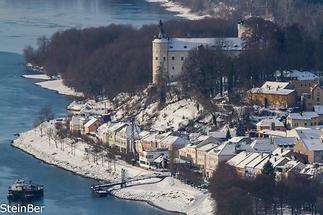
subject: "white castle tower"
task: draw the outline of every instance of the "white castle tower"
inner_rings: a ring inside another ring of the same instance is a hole
[[[184,70],[184,63],[189,55],[190,51],[197,48],[201,46],[207,46],[216,50],[219,48],[224,51],[233,55],[237,55],[243,50],[243,44],[242,35],[249,30],[248,29],[243,22],[239,23],[238,28],[238,37],[212,38],[168,38],[165,34],[162,21],[159,21],[159,33],[152,42],[152,66],[153,84],[157,85],[162,84],[166,82],[176,81],[180,77]]]
[[[152,44],[153,48],[152,57],[153,57],[152,61],[153,69],[153,84],[159,84],[162,78],[167,78],[168,76],[168,52],[169,40],[166,35],[163,28],[163,24],[161,20],[159,23],[159,33],[153,41]]]

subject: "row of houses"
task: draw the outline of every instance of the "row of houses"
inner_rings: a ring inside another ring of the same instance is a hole
[[[293,151],[289,149],[278,148],[271,153],[247,152],[245,151],[238,154],[226,162],[235,167],[237,171],[241,176],[250,177],[254,177],[262,173],[264,167],[267,162],[270,162],[274,168],[277,176],[279,177],[283,176],[287,176],[291,173],[299,173],[305,168],[305,164],[297,159],[297,157]]]

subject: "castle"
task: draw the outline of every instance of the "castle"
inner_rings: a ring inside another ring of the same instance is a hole
[[[190,51],[201,46],[207,46],[211,48],[220,48],[226,51],[235,53],[240,52],[243,48],[243,42],[242,35],[246,32],[248,28],[244,24],[244,22],[240,22],[238,25],[238,37],[216,38],[168,38],[165,33],[163,27],[162,21],[160,21],[159,26],[159,33],[152,42],[152,64],[153,80],[153,84],[160,84],[161,80],[172,81],[179,77],[183,71],[183,65],[185,60],[188,56]]]

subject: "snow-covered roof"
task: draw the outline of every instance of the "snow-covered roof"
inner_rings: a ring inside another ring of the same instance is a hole
[[[251,162],[246,165],[247,168],[254,168],[260,164],[261,163],[265,161],[266,163],[269,159],[269,154],[263,153],[261,154],[257,153],[255,153],[259,155],[258,156],[254,158]]]
[[[284,127],[284,124],[276,118],[268,118],[264,119],[257,123],[256,125],[262,127],[270,127],[273,123],[275,126],[276,127]]]
[[[273,90],[280,89],[285,89],[289,84],[289,82],[280,82],[266,81],[262,86],[261,88],[263,89],[270,90],[275,89]]]
[[[229,164],[233,166],[236,166],[241,162],[247,158],[251,155],[251,153],[245,151],[241,152],[226,162]]]
[[[291,78],[298,80],[319,80],[319,77],[311,72],[307,71],[300,71],[296,70],[293,70],[289,71],[284,71],[283,73],[284,77]]]
[[[231,139],[227,140],[232,143],[238,143],[242,141],[247,141],[245,140],[251,139],[247,136],[239,136],[237,137],[232,137]]]
[[[211,48],[219,48],[223,50],[232,51],[239,51],[243,49],[243,41],[241,38],[235,37],[229,37],[227,38],[170,38],[169,41],[169,51],[187,51],[191,50],[200,46],[208,46]]]
[[[208,144],[207,144],[198,148],[197,150],[200,151],[204,152],[208,152],[214,148],[218,146],[218,144],[210,143]]]
[[[321,137],[321,131],[319,130],[308,128],[304,128],[298,127],[300,128],[296,128],[295,130],[297,134],[306,148],[313,151],[323,151],[323,145]]]
[[[288,160],[289,159],[279,156],[268,156],[267,159],[262,160],[255,168],[263,170],[264,166],[268,161],[271,162],[272,166],[275,167],[280,164],[285,160],[286,163]]]
[[[268,81],[264,83],[262,87],[258,88],[252,88],[250,91],[250,92],[255,93],[272,94],[283,95],[287,95],[295,91],[295,90],[290,89],[286,89],[286,88],[289,84],[289,82],[274,82]]]
[[[246,168],[244,167],[256,158],[257,157],[262,155],[259,153],[251,153],[253,154],[249,154],[251,155],[249,156],[237,165],[237,167],[242,168]]]
[[[181,137],[170,135],[160,141],[160,143],[168,145],[185,145],[189,143],[189,141],[188,140]]]
[[[271,143],[270,139],[266,138],[255,139],[250,145],[252,149],[253,148],[256,152],[270,152],[274,151],[276,147],[275,145]]]
[[[278,148],[276,149],[271,153],[274,155],[281,156],[285,156],[292,151],[290,149]]]
[[[213,153],[214,153],[218,155],[218,156],[221,155],[234,155],[235,153],[235,144],[232,143],[228,141],[224,143],[215,148],[210,152]]]
[[[112,123],[110,124],[108,129],[109,131],[113,131],[113,132],[117,131],[123,127],[127,125],[127,123],[125,122],[115,122],[117,123]]]
[[[93,124],[99,120],[95,118],[93,118],[91,119],[86,123],[85,122],[84,127],[88,127],[92,125]]]
[[[275,145],[280,146],[286,146],[284,147],[288,146],[291,147],[295,145],[296,138],[294,137],[277,137],[273,138],[273,141]]]
[[[315,105],[314,108],[314,112],[315,112],[319,115],[323,115],[323,105]]]
[[[282,137],[286,137],[287,135],[288,134],[284,131],[274,130],[265,129],[260,131],[259,132],[259,133],[270,136]]]
[[[315,112],[304,112],[300,113],[291,113],[287,116],[293,120],[311,120],[311,119],[319,117],[319,115]]]

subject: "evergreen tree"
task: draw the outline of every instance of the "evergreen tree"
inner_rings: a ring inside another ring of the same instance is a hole
[[[268,160],[269,161],[265,164],[263,169],[262,172],[263,175],[271,176],[275,177],[275,170],[271,162]]]
[[[239,121],[236,132],[236,136],[245,136],[245,131],[246,133],[243,120],[239,120]]]
[[[232,138],[231,135],[229,128],[227,130],[226,136],[226,140],[228,140]]]

